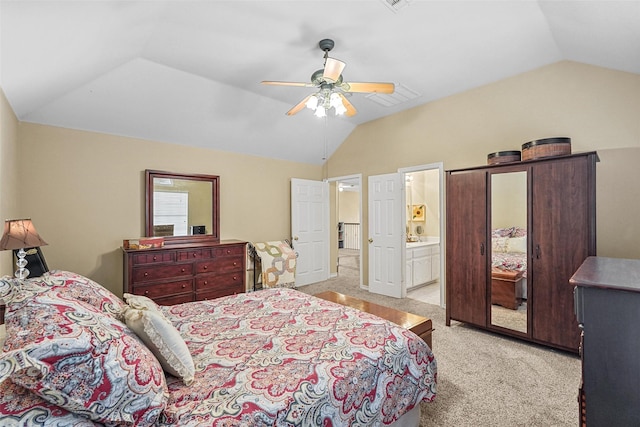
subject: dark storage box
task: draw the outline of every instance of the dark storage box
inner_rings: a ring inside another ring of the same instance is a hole
[[[565,137],[555,137],[553,138],[549,138],[531,141],[522,145],[522,160],[529,160],[546,157],[565,155],[571,155],[571,138]]]
[[[502,151],[488,154],[487,158],[487,162],[489,165],[498,164],[504,163],[517,162],[521,160],[521,152],[516,150],[512,151]]]

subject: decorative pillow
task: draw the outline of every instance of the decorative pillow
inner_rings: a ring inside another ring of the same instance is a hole
[[[119,316],[120,313],[126,304],[114,294],[103,286],[88,278],[78,274],[66,271],[58,270],[52,270],[46,278],[54,288],[59,289],[59,294],[87,303],[103,312],[107,313],[115,317]]]
[[[514,227],[511,227],[507,228],[501,228],[493,229],[492,232],[492,237],[511,237],[514,230]]]
[[[127,293],[123,293],[123,297],[126,302],[128,306],[137,309],[147,309],[156,311],[160,313],[160,306],[156,302],[149,298],[145,296],[141,295],[136,295]],[[124,307],[125,311],[128,307]]]
[[[514,237],[507,240],[507,252],[516,253],[527,253],[527,246],[526,237]]]
[[[507,252],[507,244],[508,238],[506,237],[492,237],[492,251],[495,252]]]
[[[86,418],[75,414],[48,402],[21,386],[14,384],[11,380],[7,380],[0,383],[0,420],[4,421],[3,426],[35,426],[78,427],[97,427],[103,424],[97,424]]]
[[[3,278],[0,284],[0,297],[9,302],[19,302],[27,300],[40,293],[53,291],[60,297],[70,301],[83,303],[89,309],[105,313],[117,318],[126,304],[106,288],[87,278],[78,274],[59,270],[53,270],[39,277],[25,280],[11,279],[7,276]],[[5,285],[9,287],[9,290],[5,290]]]
[[[185,342],[179,332],[161,312],[146,308],[140,309],[130,307],[124,310],[124,318],[128,327],[138,335],[157,358],[164,369],[172,375],[181,378],[186,385],[190,385],[194,379],[195,369],[193,359]]]
[[[0,358],[0,381],[9,377],[14,383],[30,390],[48,402],[100,423],[110,424],[134,424],[140,426],[152,426],[164,408],[168,398],[166,381],[162,368],[157,360],[132,331],[116,319],[107,314],[87,309],[85,304],[76,303],[60,297],[53,289],[24,301],[8,312],[6,320],[7,334],[4,351]]]
[[[518,227],[520,226],[516,226],[514,227],[510,237],[525,237],[527,236],[527,232],[526,228]]]

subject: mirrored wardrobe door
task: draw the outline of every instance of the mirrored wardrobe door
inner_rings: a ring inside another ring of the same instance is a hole
[[[491,271],[490,290],[491,298],[490,321],[492,325],[520,332],[527,334],[527,215],[527,171],[518,171],[516,172],[494,173],[490,174],[491,208]]]

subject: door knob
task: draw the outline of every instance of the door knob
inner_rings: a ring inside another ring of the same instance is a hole
[[[294,240],[298,241],[297,240],[299,239],[298,236],[294,236]]]
[[[373,238],[370,238],[368,239],[369,243],[373,243]]]

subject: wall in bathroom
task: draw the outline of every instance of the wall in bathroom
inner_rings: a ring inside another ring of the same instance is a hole
[[[435,169],[409,173],[405,175],[412,178],[406,184],[407,219],[408,233],[414,235],[436,237],[440,236],[439,211],[439,171]],[[411,205],[419,205],[422,204],[426,206],[424,221],[411,221],[411,216],[412,212]],[[418,233],[418,226],[422,228],[421,233]]]

